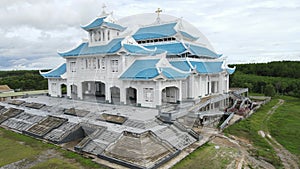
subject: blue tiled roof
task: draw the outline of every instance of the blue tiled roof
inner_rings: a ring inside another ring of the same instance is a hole
[[[76,48],[70,51],[63,53],[59,53],[59,55],[63,57],[72,56],[86,55],[97,54],[103,54],[114,53],[118,51],[121,47],[121,41],[125,38],[117,38],[119,39],[114,39],[109,42],[108,44],[99,46],[88,47],[88,43],[83,43]]]
[[[142,79],[151,79],[157,76],[158,74],[158,72],[155,65],[156,65],[159,60],[160,59],[149,59],[147,60],[136,60],[120,77],[122,79],[137,79],[135,80]]]
[[[236,67],[232,68],[228,68],[230,67],[226,68],[226,70],[230,75],[234,73],[236,69]]]
[[[216,53],[204,47],[199,46],[190,44],[191,45],[187,44],[187,47],[188,45],[190,50],[194,55],[201,56],[205,56],[209,57],[218,58],[221,56],[217,54]]]
[[[194,67],[195,67],[198,73],[202,73],[206,74],[207,73],[209,74],[214,73],[218,73],[223,71],[222,66],[223,62],[202,62],[190,61],[190,62],[193,66]]]
[[[123,46],[125,49],[126,50],[131,53],[138,54],[146,54],[151,55],[155,53],[156,53],[153,49],[152,51],[150,50],[145,49],[138,45],[127,44],[123,44]]]
[[[140,28],[133,36],[134,39],[137,40],[141,40],[152,39],[159,38],[168,37],[172,36],[176,34],[174,27],[177,23],[176,22],[174,23],[165,24],[159,25],[151,26]]]
[[[171,79],[184,79],[189,76],[189,73],[182,73],[170,67],[163,67],[165,68],[161,68],[159,69],[163,72],[162,73],[166,78]]]
[[[199,37],[195,37],[186,32],[183,31],[179,31],[183,36],[189,39],[193,40],[197,40],[198,38]]]
[[[62,74],[63,75],[66,71],[66,63],[63,64],[57,68],[52,70],[48,72],[41,73],[41,75],[45,78],[60,78]]]
[[[174,43],[169,43],[159,44],[151,45],[143,46],[149,49],[153,49],[152,50],[156,48],[161,51],[167,51],[167,54],[170,55],[177,55],[182,53],[187,50],[186,49],[182,43],[181,42],[178,42]]]
[[[120,25],[113,23],[108,22],[104,22],[104,23],[107,27],[115,29],[121,31],[123,31],[127,28]]]
[[[183,71],[189,71],[191,69],[189,63],[188,65],[187,61],[170,61],[170,64],[178,69],[182,70]]]
[[[98,18],[94,20],[94,21],[89,24],[85,26],[82,26],[83,29],[87,30],[95,28],[101,26],[101,24],[105,21],[103,20],[107,17],[101,17],[103,18]]]

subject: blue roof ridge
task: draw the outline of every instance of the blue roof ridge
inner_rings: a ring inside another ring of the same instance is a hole
[[[164,25],[176,23],[176,25],[174,25],[175,28],[178,23],[178,20],[170,20],[172,21],[167,21],[158,23],[156,22],[146,25],[140,25],[138,29],[143,28],[152,27]]]
[[[40,75],[42,75],[44,77],[43,75],[51,73],[55,71],[64,65],[66,65],[66,63],[63,63],[59,65],[51,70],[50,70],[46,72],[41,72],[41,70],[39,70]]]
[[[93,23],[98,19],[103,19],[103,20],[108,16],[106,15],[102,16],[104,15],[100,16],[98,16],[87,24],[85,25],[81,25],[80,23],[80,26],[81,28],[86,30],[85,27],[87,27]]]
[[[88,42],[83,41],[79,44],[74,45],[72,48],[71,48],[67,50],[63,51],[61,51],[57,50],[57,52],[61,57],[62,55],[62,54],[70,52],[80,47],[81,45],[88,44]]]
[[[197,68],[195,67],[190,63],[190,59],[188,58],[186,58],[186,60],[192,70],[195,70]]]
[[[128,37],[128,36],[124,38],[121,42],[122,47],[125,47],[123,45],[125,44],[130,45],[134,45],[139,47],[147,51],[151,52],[155,52],[157,49],[157,47],[156,47],[152,50],[145,47],[137,43],[136,42],[132,37]],[[129,44],[123,41],[127,40],[128,39],[126,38],[131,39],[136,43],[130,44]]]

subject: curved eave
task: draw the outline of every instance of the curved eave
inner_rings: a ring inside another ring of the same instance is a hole
[[[121,31],[123,31],[128,27],[124,27],[120,25],[113,23],[107,22],[103,22],[103,26],[105,26],[109,28]]]
[[[200,46],[191,44],[186,44],[187,47],[191,54],[198,56],[206,57],[211,58],[218,58],[222,56],[222,53],[221,55],[216,53],[205,47]]]
[[[70,50],[65,52],[59,52],[58,50],[58,53],[60,56],[66,58],[64,57],[74,56],[78,56],[81,50],[86,47],[87,43],[87,42],[83,43],[82,43],[73,49]]]
[[[231,75],[232,74],[235,72],[236,68],[236,66],[232,67],[234,68],[226,67],[226,69],[227,73]]]
[[[45,78],[64,78],[62,77],[66,72],[66,63],[64,63],[62,64],[56,68],[53,69],[47,72],[43,72],[39,71],[40,75],[44,77]]]
[[[183,31],[179,31],[180,34],[184,37],[193,41],[195,41],[199,39],[199,37],[197,37],[193,36],[188,33]]]
[[[140,45],[128,44],[122,44],[123,48],[129,53],[131,54],[144,55],[152,55],[156,53],[157,51],[156,49],[150,50],[152,49],[148,49]]]
[[[162,67],[160,68],[159,68],[161,73],[159,74],[162,74],[166,79],[173,80],[185,79],[191,74],[187,73],[182,73],[178,71],[171,67]]]
[[[93,21],[86,25],[80,27],[83,29],[87,31],[98,27],[101,26],[104,21],[104,20],[106,17],[107,16],[103,17],[102,17],[94,19]]]

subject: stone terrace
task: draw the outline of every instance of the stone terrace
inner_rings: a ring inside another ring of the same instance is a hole
[[[155,167],[177,155],[183,149],[197,141],[187,132],[181,130],[172,124],[166,124],[156,119],[158,113],[158,109],[153,109],[120,105],[103,104],[99,103],[81,101],[62,98],[55,98],[44,96],[37,96],[22,99],[0,102],[0,126],[12,129],[12,130],[59,144],[76,141],[72,149],[82,153],[85,153],[99,157],[109,161],[118,163],[128,167],[147,168]]]

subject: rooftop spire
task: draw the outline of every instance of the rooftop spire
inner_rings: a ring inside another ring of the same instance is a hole
[[[156,22],[159,23],[160,23],[160,13],[163,11],[159,8],[154,12],[158,14],[157,15]]]
[[[100,15],[106,15],[108,13],[105,12],[105,8],[108,7],[104,4],[106,3],[103,3],[102,8],[102,14]]]

